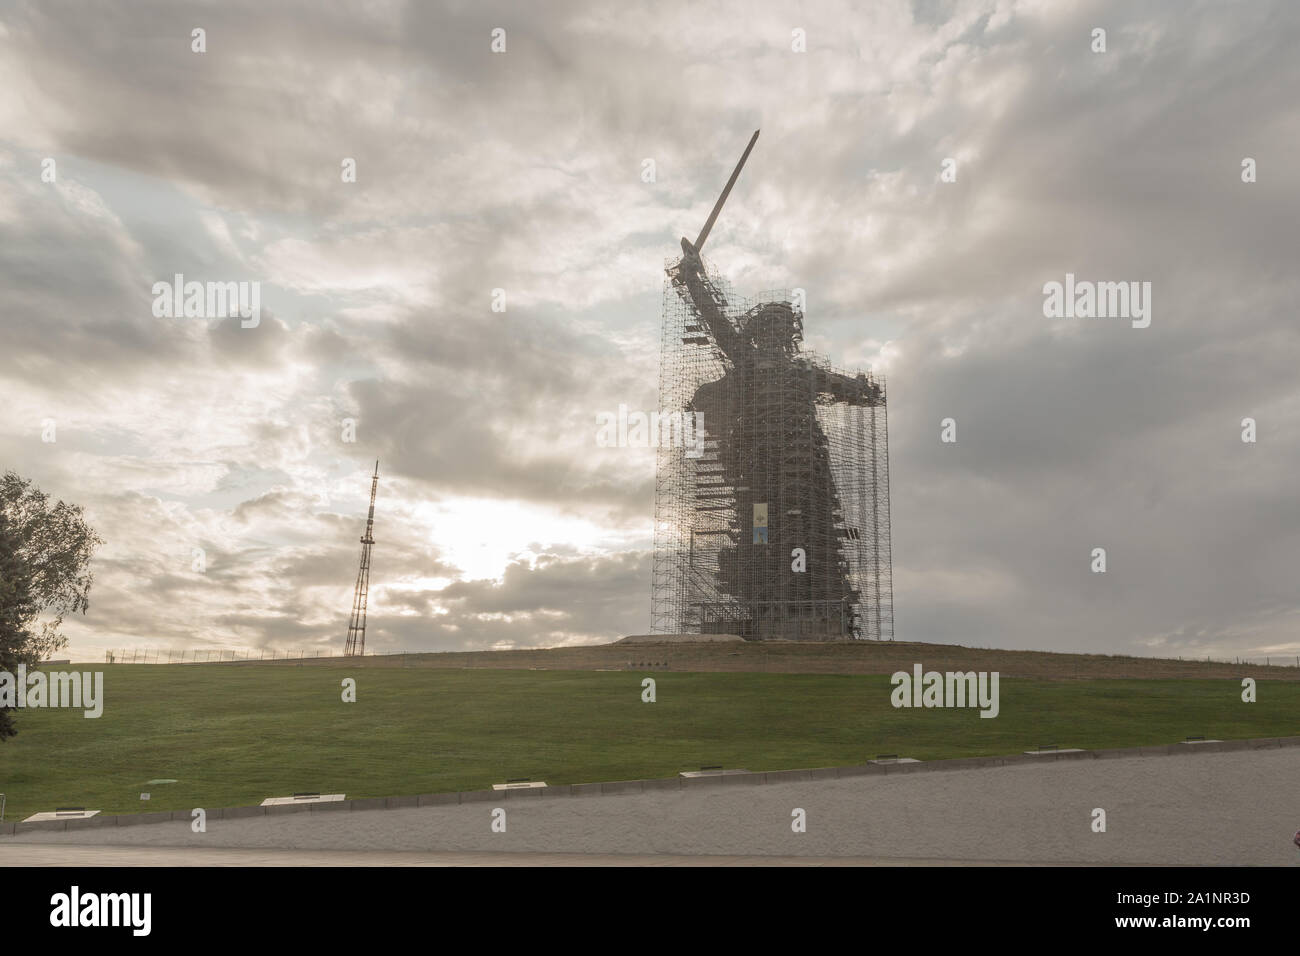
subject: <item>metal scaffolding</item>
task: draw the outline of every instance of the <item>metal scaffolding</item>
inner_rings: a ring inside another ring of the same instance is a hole
[[[695,242],[681,238],[682,257],[666,262],[660,363],[660,418],[693,418],[698,435],[689,450],[663,440],[658,443],[652,630],[656,633],[732,633],[748,639],[893,639],[886,400],[884,378],[863,372],[850,375],[803,348],[803,306],[787,293],[765,293],[752,300],[738,298],[723,277],[702,258],[702,249],[760,134],[755,131]]]
[[[732,633],[754,639],[893,639],[888,477],[887,408],[883,376],[842,372],[802,346],[803,313],[788,293],[765,293],[752,300],[738,298],[712,266],[689,254],[666,263],[659,390],[661,414],[677,412],[702,414],[702,453],[696,458],[663,441],[658,449],[652,630],[657,633]],[[804,569],[799,571],[797,549],[802,549]]]

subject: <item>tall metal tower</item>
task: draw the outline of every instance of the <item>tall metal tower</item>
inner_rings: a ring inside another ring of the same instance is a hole
[[[360,539],[362,546],[360,561],[345,649],[345,656],[364,656],[369,574],[370,570],[371,548],[374,543],[373,534],[374,511],[378,477],[378,459],[373,477],[368,517],[364,536]]]

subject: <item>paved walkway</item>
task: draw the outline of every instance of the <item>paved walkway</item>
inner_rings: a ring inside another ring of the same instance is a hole
[[[113,866],[211,867],[216,866],[293,867],[334,866],[538,866],[542,867],[561,866],[833,866],[964,865],[1015,865],[996,861],[897,860],[850,857],[805,857],[642,855],[468,852],[456,853],[348,851],[251,850],[177,847],[45,846],[0,846],[0,866]]]
[[[525,798],[409,809],[285,814],[208,822],[208,832],[195,835],[185,821],[62,832],[33,832],[0,838],[0,865],[19,864],[23,847],[45,851],[27,861],[84,859],[219,864],[221,851],[240,851],[237,862],[309,864],[312,859],[421,865],[511,863],[671,864],[689,861],[717,865],[782,862],[826,863],[1027,863],[1295,865],[1298,854],[1291,837],[1300,826],[1300,747],[1259,750],[1024,764],[933,773],[880,775],[750,786],[724,786],[588,797]],[[94,856],[96,847],[136,847],[140,857]],[[791,832],[792,810],[806,811],[807,832]],[[493,809],[506,811],[507,833],[492,831]],[[1106,812],[1106,833],[1092,831],[1095,807]]]

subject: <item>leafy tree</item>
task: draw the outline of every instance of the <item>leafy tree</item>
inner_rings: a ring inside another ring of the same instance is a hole
[[[65,614],[86,612],[93,576],[89,568],[90,558],[103,540],[84,520],[82,507],[59,501],[51,504],[48,496],[14,473],[8,471],[0,480],[0,670],[14,673],[20,663],[35,665],[68,644],[59,629]],[[0,707],[0,741],[14,734],[12,714]]]

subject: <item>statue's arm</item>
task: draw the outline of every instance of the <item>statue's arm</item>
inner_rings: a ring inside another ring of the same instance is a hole
[[[830,394],[834,400],[860,406],[875,406],[883,403],[883,391],[879,384],[868,378],[865,373],[860,373],[856,376],[849,376],[831,370],[802,358],[798,364],[813,375],[817,391]]]
[[[698,315],[723,353],[733,362],[739,362],[743,345],[741,338],[724,312],[721,294],[688,259],[683,259],[671,273],[674,283],[684,288]]]

